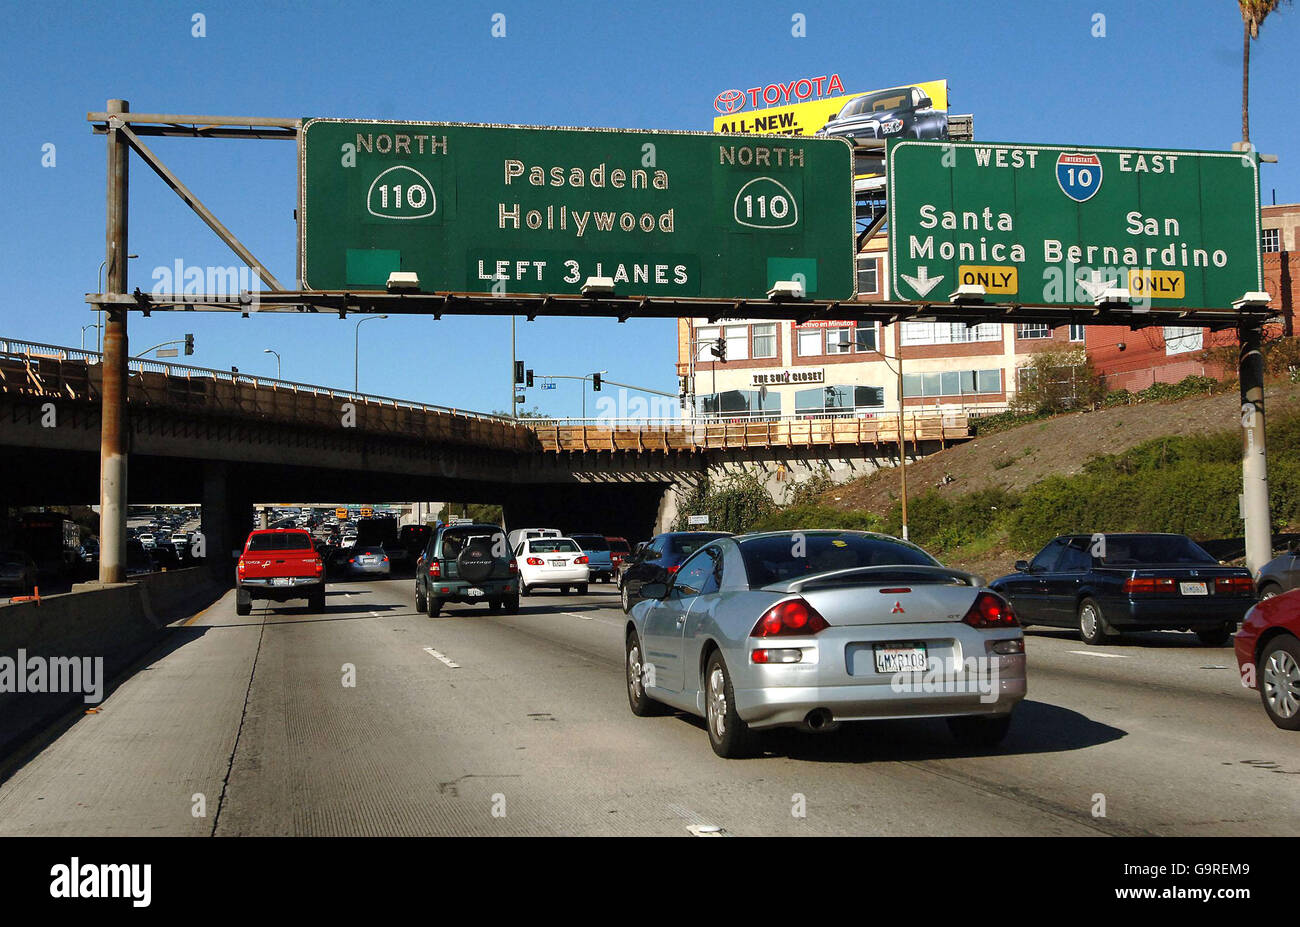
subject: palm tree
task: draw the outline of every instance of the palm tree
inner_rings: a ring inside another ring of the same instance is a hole
[[[1250,44],[1253,39],[1258,39],[1259,29],[1268,15],[1290,0],[1237,0],[1244,24],[1243,55],[1242,124],[1242,141],[1249,144],[1249,120],[1248,105]]]

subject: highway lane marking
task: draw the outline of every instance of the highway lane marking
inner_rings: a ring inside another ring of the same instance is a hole
[[[591,616],[574,613],[565,611],[566,612],[561,612],[561,614],[589,621],[594,619],[595,616]]]
[[[686,829],[695,837],[717,837],[730,836],[722,827],[714,825],[702,824],[688,825]]]
[[[426,646],[423,650],[443,663],[450,668],[460,668],[460,665],[436,649]]]
[[[1103,658],[1111,658],[1126,659],[1131,657],[1129,655],[1108,653],[1092,651],[1076,650],[1071,650],[1067,653]]]

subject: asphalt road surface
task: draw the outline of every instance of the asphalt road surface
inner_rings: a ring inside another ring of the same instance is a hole
[[[1002,747],[985,753],[958,747],[939,720],[848,725],[831,734],[769,734],[765,756],[739,762],[715,757],[700,722],[679,714],[639,720],[627,710],[623,670],[624,619],[612,586],[594,585],[586,597],[541,593],[525,599],[518,616],[489,616],[485,606],[452,606],[435,620],[414,611],[410,579],[332,585],[325,615],[310,615],[294,604],[257,607],[247,619],[234,616],[233,593],[170,634],[166,643],[115,689],[95,713],[82,714],[0,786],[0,835],[452,835],[539,834],[685,835],[715,828],[734,835],[1293,835],[1300,831],[1300,737],[1270,725],[1254,692],[1241,688],[1230,648],[1204,648],[1189,634],[1149,634],[1116,646],[1088,647],[1064,631],[1029,630],[1029,692]]]

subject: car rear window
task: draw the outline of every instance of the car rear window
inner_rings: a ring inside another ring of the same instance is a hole
[[[369,555],[384,556],[385,552],[384,548],[379,546],[368,546],[353,549],[353,555]]]
[[[483,527],[476,528],[451,529],[444,532],[442,543],[442,557],[446,559],[454,559],[459,556],[467,542],[473,539],[486,539],[493,547],[505,552],[507,548],[506,540],[503,533],[497,532],[489,535]]]
[[[255,534],[251,537],[248,548],[251,551],[304,550],[312,549],[311,539],[306,533],[298,532]]]
[[[603,535],[571,535],[571,538],[579,544],[583,550],[592,551],[607,551],[611,547]]]
[[[817,534],[809,533],[797,538],[791,535],[772,535],[738,542],[751,588],[755,588],[828,571],[870,566],[897,565],[914,565],[937,566],[938,562],[917,548],[891,539],[853,534]]]
[[[534,539],[529,542],[529,553],[572,553],[580,551],[575,541],[567,539]]]
[[[608,542],[610,550],[615,552],[628,553],[630,552],[630,546],[626,540],[613,539]]]
[[[1218,564],[1217,560],[1189,538],[1182,536],[1122,536],[1106,535],[1102,563],[1108,565],[1155,564]]]
[[[671,550],[674,554],[689,555],[705,545],[710,541],[727,535],[723,533],[708,533],[702,532],[692,534],[675,536],[671,538]]]

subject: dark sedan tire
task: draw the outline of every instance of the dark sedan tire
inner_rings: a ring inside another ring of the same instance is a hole
[[[521,597],[525,597],[531,595],[532,589],[527,583],[521,583],[520,588],[520,593]]]
[[[1300,730],[1300,639],[1288,634],[1282,634],[1270,640],[1259,657],[1256,669],[1256,682],[1266,714],[1277,728],[1292,731]]]
[[[962,746],[977,747],[995,747],[1004,740],[1009,730],[1012,718],[1011,713],[1003,716],[989,717],[975,717],[967,716],[947,718],[947,724],[952,735]]]
[[[1103,615],[1099,605],[1092,598],[1085,598],[1080,602],[1078,612],[1078,623],[1080,635],[1083,641],[1090,645],[1101,645],[1110,641],[1111,635],[1107,632]]]
[[[704,678],[706,713],[706,722],[711,746],[717,755],[724,758],[744,758],[753,754],[757,745],[757,736],[736,712],[734,692],[729,672],[720,651],[714,651],[708,662]]]
[[[310,595],[308,602],[309,611],[319,614],[324,612],[326,607],[326,595],[324,587]]]
[[[1234,622],[1220,627],[1196,632],[1198,638],[1202,644],[1212,647],[1220,647],[1228,644],[1236,630],[1236,623]]]
[[[625,583],[621,588],[621,594],[622,608],[625,614],[630,613],[632,605],[631,596],[629,589]]]
[[[1267,599],[1277,596],[1283,592],[1282,587],[1275,583],[1270,582],[1264,584],[1260,587],[1259,594],[1261,601]]]
[[[630,709],[636,717],[649,717],[665,713],[667,707],[652,698],[644,690],[644,667],[639,639],[635,631],[628,631],[625,644],[625,677]]]

